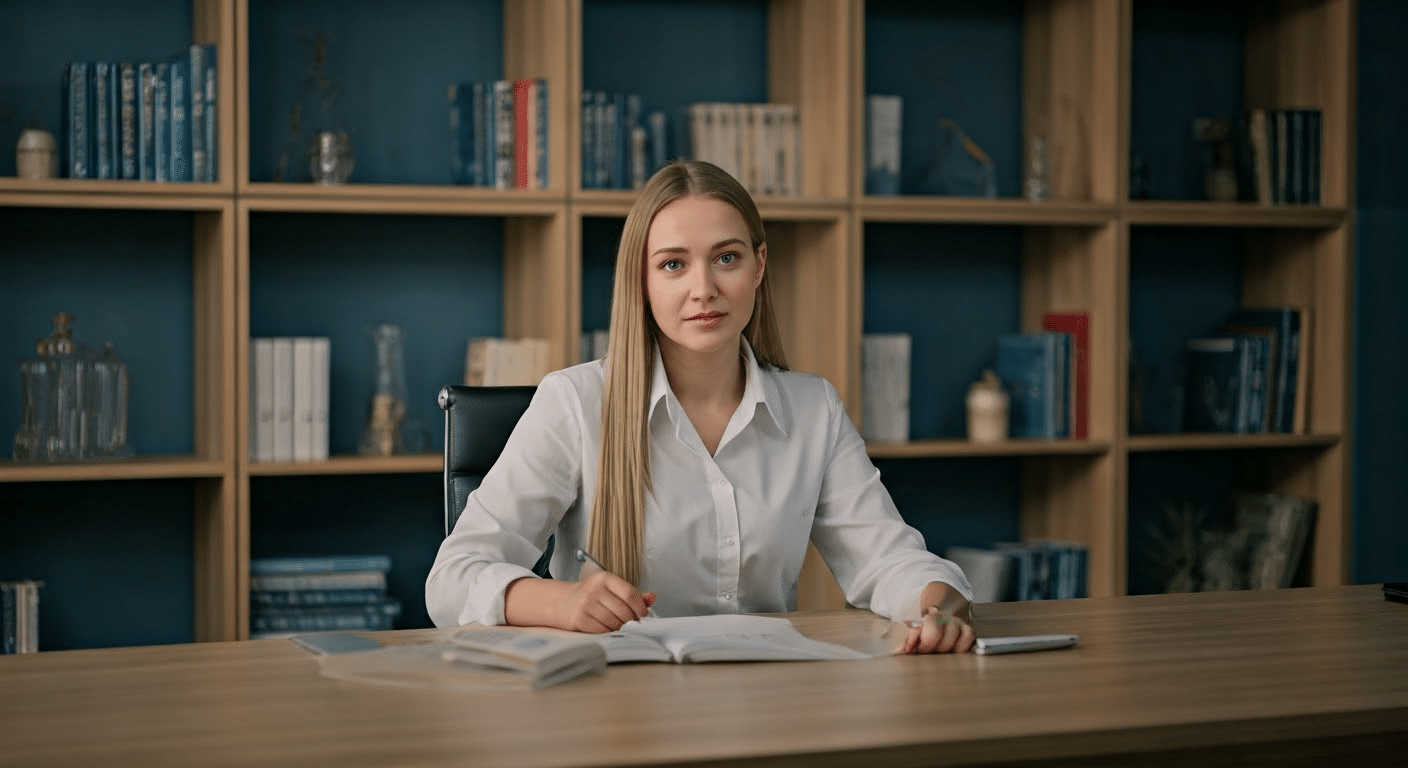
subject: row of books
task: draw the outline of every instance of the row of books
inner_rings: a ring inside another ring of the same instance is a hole
[[[328,455],[328,420],[330,357],[330,339],[323,337],[268,337],[250,339],[250,459],[254,461],[309,461],[326,459]]]
[[[467,345],[464,380],[467,386],[504,386],[537,385],[552,368],[549,340],[542,338],[513,339],[494,337],[476,337],[470,339]]]
[[[1185,390],[1183,430],[1188,432],[1249,433],[1276,432],[1295,433],[1304,431],[1307,413],[1306,383],[1309,359],[1309,312],[1292,306],[1238,309],[1210,335],[1187,340],[1186,349],[1187,382]]]
[[[801,134],[800,116],[796,105],[777,103],[732,103],[702,102],[689,105],[684,112],[692,158],[714,163],[735,177],[752,194],[775,195],[799,195],[802,189]]]
[[[647,178],[666,164],[668,156],[668,119],[663,111],[646,112],[641,97],[634,93],[619,93],[587,89],[581,93],[582,188],[587,189],[640,189]]]
[[[999,336],[997,344],[995,369],[1009,397],[1009,435],[1015,438],[1059,439],[1086,439],[1088,435],[1089,397],[1090,313],[1083,310],[1045,311],[1040,318],[1043,330]]]
[[[39,590],[44,582],[33,580],[0,581],[0,654],[30,653],[39,651]]]
[[[944,556],[963,569],[973,589],[975,602],[988,602],[1080,598],[1088,596],[1088,549],[1084,544],[1068,541],[1034,539],[1018,542],[997,542],[990,548],[950,546]]]
[[[1265,204],[1320,204],[1321,179],[1322,115],[1320,109],[1255,108],[1249,111],[1246,119],[1252,180],[1257,202]]]
[[[549,188],[548,83],[544,78],[523,78],[515,80],[465,81],[449,85],[449,120],[451,140],[451,179],[453,183],[502,189],[545,189]]]
[[[66,64],[62,83],[63,91],[63,175],[70,178],[189,182],[217,181],[218,153],[217,61],[215,45],[195,44],[179,54],[161,61],[79,61]]]
[[[254,558],[250,562],[250,638],[288,635],[297,632],[351,630],[369,631],[391,629],[401,610],[401,603],[387,593],[387,577],[392,565],[390,557],[384,554]]]

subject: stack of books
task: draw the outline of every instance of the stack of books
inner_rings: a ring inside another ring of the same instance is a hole
[[[541,338],[510,339],[495,337],[476,337],[469,340],[466,351],[464,383],[469,386],[536,386],[552,368],[549,339]]]
[[[346,630],[390,630],[401,610],[400,602],[387,594],[387,575],[391,567],[391,557],[379,554],[260,558],[250,560],[250,638],[284,636],[299,632]]]
[[[523,78],[518,80],[464,81],[449,85],[449,120],[451,135],[451,179],[452,183],[492,188],[541,190],[549,188],[548,85],[544,78]]]
[[[72,178],[186,182],[210,182],[218,180],[217,58],[215,45],[197,43],[174,57],[159,61],[80,61],[67,63],[63,77],[63,175]]]
[[[1186,345],[1187,374],[1184,431],[1225,433],[1304,432],[1307,417],[1306,380],[1309,357],[1308,313],[1294,306],[1238,309],[1209,336],[1189,339]]]
[[[658,110],[647,113],[640,95],[632,93],[618,93],[587,89],[581,93],[581,185],[583,189],[640,189],[647,178],[666,164],[668,121],[664,112]]]
[[[314,461],[328,459],[328,417],[330,362],[330,339],[323,337],[271,337],[250,339],[250,458],[254,461]]]
[[[1070,436],[1074,409],[1072,405],[1074,346],[1072,333],[1060,331],[1041,331],[1003,335],[998,338],[995,369],[1009,395],[1010,419],[1010,435],[1015,438],[1062,439]]]
[[[987,602],[1079,598],[1088,596],[1088,548],[1079,542],[1034,539],[1018,542],[997,542],[989,549],[957,546],[949,547],[944,556],[963,569],[974,590],[974,602]]]
[[[800,195],[802,190],[801,125],[797,105],[774,103],[730,103],[702,102],[689,105],[684,112],[692,158],[713,163],[729,173],[754,195]]]

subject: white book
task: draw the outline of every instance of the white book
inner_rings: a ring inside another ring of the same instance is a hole
[[[905,442],[909,436],[909,389],[911,340],[909,334],[896,333],[892,334],[866,334],[863,338],[862,363],[862,435],[867,441],[888,442]]]
[[[326,337],[314,338],[314,366],[313,403],[312,456],[313,460],[326,460],[329,455],[329,410],[330,388],[330,339]]]
[[[273,338],[273,439],[273,461],[292,461],[294,437],[293,422],[294,357],[293,339],[288,337]]]
[[[292,407],[293,453],[293,461],[309,461],[313,458],[314,388],[314,339],[310,337],[296,337],[292,340],[293,348],[293,403]]]
[[[274,460],[274,395],[274,349],[273,338],[256,338],[251,340],[252,371],[251,396],[252,412],[250,441],[253,461],[265,462]]]
[[[945,558],[958,565],[968,579],[973,591],[973,599],[975,603],[995,602],[1002,600],[1008,589],[1012,569],[1011,558],[1007,553],[994,550],[960,546],[950,546],[945,553]]]

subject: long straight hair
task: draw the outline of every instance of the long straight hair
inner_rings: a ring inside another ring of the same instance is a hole
[[[647,182],[626,219],[616,259],[606,369],[598,475],[588,536],[588,546],[607,569],[636,585],[640,585],[645,536],[645,495],[650,487],[650,453],[647,414],[658,328],[646,303],[644,284],[645,249],[650,227],[657,212],[673,201],[686,196],[707,196],[726,202],[739,211],[747,227],[755,255],[766,242],[763,221],[751,196],[733,177],[715,165],[700,161],[675,161],[664,167]],[[743,332],[761,366],[786,370],[786,361],[773,312],[766,268],[756,292],[753,313]]]

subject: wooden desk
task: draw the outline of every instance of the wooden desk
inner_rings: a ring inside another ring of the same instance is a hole
[[[187,765],[296,766],[773,764],[778,765],[952,765],[1036,762],[1065,765],[1268,763],[1365,764],[1401,761],[1408,736],[1408,605],[1384,602],[1377,586],[985,605],[978,628],[986,635],[1075,631],[1082,636],[1079,648],[1026,655],[895,657],[855,662],[614,666],[605,673],[533,693],[471,693],[339,683],[319,676],[315,659],[285,639],[58,652],[0,658],[0,765]],[[864,642],[885,625],[866,611],[794,614],[796,625],[815,637]]]

